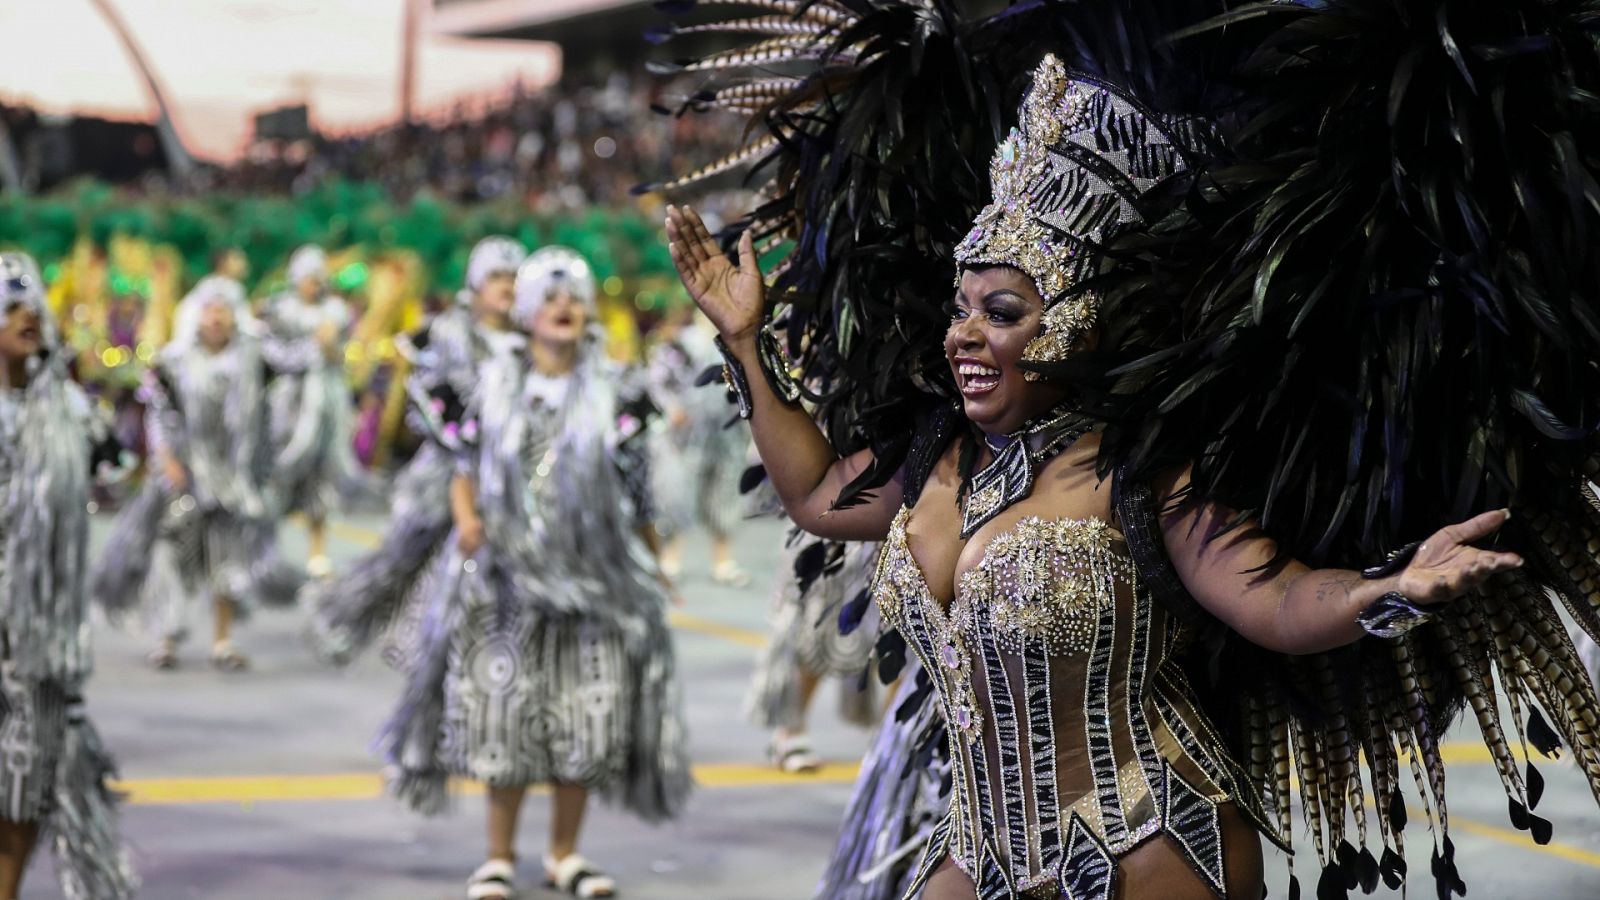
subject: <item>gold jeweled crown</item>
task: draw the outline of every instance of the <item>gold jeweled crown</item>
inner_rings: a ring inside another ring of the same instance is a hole
[[[1145,221],[1136,203],[1147,191],[1174,175],[1188,171],[1191,149],[1204,145],[1210,127],[1200,120],[1161,116],[1145,108],[1121,90],[1069,70],[1052,54],[1042,59],[1021,109],[1019,122],[997,149],[991,163],[992,198],[954,253],[959,271],[979,265],[1012,265],[1031,277],[1045,302],[1044,330],[1023,355],[1027,361],[1059,361],[1095,321],[1100,299],[1090,291],[1072,289],[1100,267],[1100,247],[1118,234]]]

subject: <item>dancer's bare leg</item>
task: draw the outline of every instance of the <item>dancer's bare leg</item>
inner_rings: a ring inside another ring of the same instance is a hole
[[[515,847],[521,808],[527,792],[526,785],[497,786],[489,785],[486,792],[488,858],[468,879],[469,896],[504,899],[514,896],[515,861],[516,857]]]
[[[39,828],[38,823],[23,823],[0,820],[0,900],[14,900],[18,897],[23,876],[32,852],[37,843]]]
[[[231,640],[231,632],[235,617],[235,609],[232,600],[225,596],[218,596],[213,602],[214,647],[226,644]]]
[[[713,566],[719,568],[734,563],[731,540],[728,535],[714,532],[711,536],[711,553]]]
[[[554,785],[552,792],[553,798],[552,821],[549,849],[551,858],[560,860],[576,852],[579,834],[585,814],[589,792],[587,788],[571,785]]]
[[[797,686],[798,716],[795,722],[790,725],[780,726],[775,730],[775,737],[779,740],[784,740],[806,732],[806,724],[810,705],[821,680],[818,675],[800,666],[797,673]]]
[[[675,576],[682,572],[683,540],[681,532],[675,532],[672,536],[662,541],[658,557],[661,568],[668,576]]]
[[[330,566],[326,553],[326,529],[327,523],[326,516],[308,517],[307,525],[309,541],[308,572],[315,577],[322,577],[329,574]]]
[[[731,537],[727,534],[714,531],[710,532],[712,570],[713,580],[726,586],[742,588],[750,584],[750,578],[738,564],[734,557]]]
[[[219,594],[213,601],[213,620],[214,628],[211,658],[213,666],[224,671],[239,671],[248,667],[249,660],[235,648],[231,640],[231,634],[236,615],[237,607],[231,598]]]
[[[947,857],[937,868],[927,882],[921,895],[921,900],[977,900],[977,890],[971,879],[955,865],[953,859]]]
[[[577,853],[577,845],[589,794],[588,789],[580,786],[556,784],[552,787],[553,803],[549,853],[545,861],[546,875],[550,884],[558,890],[583,896],[600,897],[615,897],[616,889],[614,880],[597,869]]]
[[[517,785],[501,787],[491,786],[487,789],[488,830],[488,858],[512,861],[516,859],[515,847],[521,809],[526,795],[526,786]]]

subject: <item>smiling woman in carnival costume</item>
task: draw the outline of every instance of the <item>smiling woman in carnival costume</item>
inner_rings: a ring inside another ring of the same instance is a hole
[[[1544,779],[1511,748],[1518,737],[1547,753],[1564,741],[1593,789],[1600,790],[1595,697],[1546,590],[1591,634],[1600,632],[1600,510],[1587,483],[1600,469],[1593,375],[1600,363],[1600,269],[1588,249],[1600,221],[1600,112],[1584,100],[1600,83],[1600,58],[1580,3],[1518,0],[1489,9],[1452,0],[1328,0],[1314,4],[1034,3],[968,22],[944,2],[773,2],[777,15],[727,25],[767,36],[765,44],[687,64],[701,71],[760,67],[749,79],[699,90],[684,106],[755,113],[775,135],[667,191],[748,160],[766,180],[762,203],[720,243],[690,210],[671,209],[667,234],[684,283],[720,330],[728,375],[785,508],[800,526],[828,538],[887,541],[875,588],[878,605],[926,670],[947,731],[954,790],[910,887],[920,897],[1259,897],[1262,837],[1287,848],[1296,775],[1327,897],[1405,881],[1402,761],[1409,757],[1436,838],[1431,869],[1441,896],[1464,891],[1450,842],[1439,729],[1470,708],[1509,796],[1512,824],[1547,842],[1551,825],[1534,813]],[[1039,58],[1010,136],[994,145],[1000,98]],[[756,238],[796,242],[770,288],[756,264]],[[783,336],[763,326],[771,297],[782,308]],[[796,403],[803,395],[821,405],[823,430]],[[972,177],[992,155],[987,193]]]

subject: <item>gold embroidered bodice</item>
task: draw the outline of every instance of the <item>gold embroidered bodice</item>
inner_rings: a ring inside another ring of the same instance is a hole
[[[1246,781],[1193,701],[1177,659],[1184,645],[1183,629],[1142,589],[1119,533],[1102,519],[1023,519],[988,541],[979,563],[960,575],[954,600],[947,608],[934,597],[906,542],[909,509],[902,509],[890,528],[873,588],[886,622],[900,631],[932,679],[947,722],[954,776],[951,809],[935,838],[925,868],[948,855],[978,884],[980,896],[1110,897],[1117,857],[1161,830],[1173,835],[1193,866],[1223,896],[1223,862],[1217,805],[1232,798]]]

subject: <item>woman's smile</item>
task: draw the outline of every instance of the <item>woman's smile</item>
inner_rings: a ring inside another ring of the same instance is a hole
[[[958,384],[963,395],[970,397],[986,394],[996,389],[1001,382],[1002,374],[1000,370],[972,357],[959,356],[952,361],[956,372]]]

